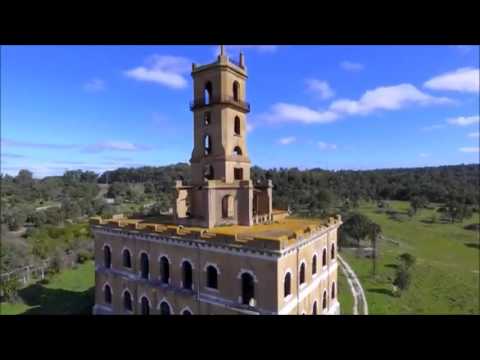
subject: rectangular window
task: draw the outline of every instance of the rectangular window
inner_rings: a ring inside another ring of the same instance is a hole
[[[241,168],[235,168],[234,171],[234,179],[237,180],[243,180],[243,169]]]

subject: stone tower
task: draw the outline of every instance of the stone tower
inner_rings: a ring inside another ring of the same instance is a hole
[[[191,158],[192,184],[186,187],[180,180],[176,183],[177,197],[175,205],[175,216],[178,224],[212,227],[222,225],[252,225],[256,223],[269,222],[272,218],[272,183],[253,186],[250,176],[251,165],[246,144],[247,122],[246,116],[251,107],[246,100],[246,86],[247,74],[244,57],[241,52],[238,63],[229,59],[221,45],[221,50],[216,62],[202,66],[192,65],[193,90],[194,94],[190,107],[194,115],[194,145]]]

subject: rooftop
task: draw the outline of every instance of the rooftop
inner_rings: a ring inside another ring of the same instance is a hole
[[[91,218],[91,224],[104,227],[119,228],[130,231],[153,233],[183,238],[190,240],[200,240],[240,246],[244,246],[269,250],[281,250],[302,240],[309,237],[313,233],[319,233],[326,230],[332,226],[338,226],[341,222],[341,216],[320,219],[308,218],[286,218],[270,224],[261,224],[249,226],[231,225],[211,228],[191,227],[175,225],[171,216],[167,215],[160,215],[155,217],[127,218],[120,216],[115,216],[109,220],[98,217]]]

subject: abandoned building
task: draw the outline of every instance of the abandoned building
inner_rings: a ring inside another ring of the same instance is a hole
[[[205,65],[192,64],[193,98],[190,107],[193,113],[194,144],[191,159],[192,182],[186,185],[180,180],[175,183],[176,195],[173,214],[150,217],[127,218],[120,215],[111,219],[91,218],[91,228],[95,238],[96,287],[94,313],[99,314],[287,314],[338,314],[341,308],[337,298],[337,230],[341,223],[340,216],[323,219],[307,219],[291,218],[286,210],[273,210],[272,205],[272,182],[254,184],[249,176],[251,165],[246,143],[247,115],[251,108],[246,99],[247,70],[243,53],[237,62],[229,58],[222,46],[216,62]]]

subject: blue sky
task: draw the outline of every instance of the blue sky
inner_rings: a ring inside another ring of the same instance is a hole
[[[248,73],[247,99],[251,104],[247,142],[252,163],[264,167],[285,167],[343,169],[360,169],[479,163],[479,48],[474,46],[268,46],[227,46],[228,56],[237,58],[240,51],[244,51]],[[61,174],[67,169],[85,169],[99,172],[124,166],[161,165],[188,161],[192,151],[192,114],[187,106],[192,98],[191,63],[205,64],[214,61],[218,48],[211,46],[2,46],[1,54],[1,172],[14,175],[22,168],[28,168],[38,177]]]

